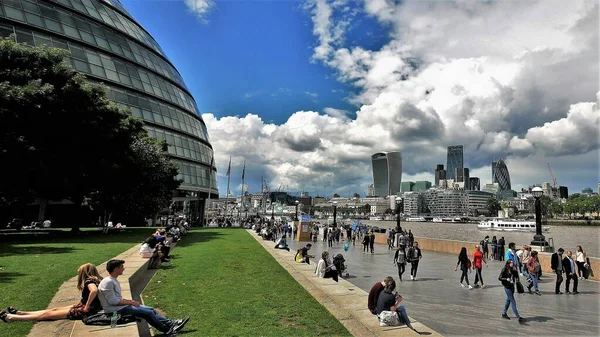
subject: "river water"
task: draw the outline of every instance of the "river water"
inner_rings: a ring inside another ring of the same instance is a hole
[[[509,242],[515,242],[518,247],[531,242],[534,232],[507,232],[499,231],[479,230],[476,223],[445,223],[423,222],[407,222],[403,221],[401,224],[403,229],[407,231],[410,229],[415,237],[423,237],[441,239],[464,241],[478,242],[483,239],[486,235],[490,235],[490,240],[495,235],[498,239],[502,236],[504,236],[507,246]],[[570,250],[574,252],[576,245],[581,245],[590,257],[600,257],[600,226],[550,226],[550,230],[543,233],[547,239],[553,238],[555,249],[561,247],[566,251]],[[385,228],[392,228],[396,226],[396,221],[378,221],[360,220],[363,224]],[[350,219],[345,222],[349,223]]]

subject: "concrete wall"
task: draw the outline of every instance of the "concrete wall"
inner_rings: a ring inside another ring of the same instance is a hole
[[[479,243],[473,242],[446,240],[420,237],[415,239],[419,244],[421,249],[427,251],[432,251],[458,255],[462,247],[466,247],[470,255],[474,252],[474,247]],[[540,252],[538,255],[543,273],[547,274],[552,273],[551,267],[551,253],[544,253]],[[590,261],[595,274],[595,276],[589,279],[600,280],[600,258],[594,258],[590,257]],[[375,234],[376,238],[375,243],[387,244],[387,234]],[[491,246],[490,249],[490,255],[491,253]]]

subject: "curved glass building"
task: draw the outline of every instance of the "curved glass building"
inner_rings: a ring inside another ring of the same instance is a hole
[[[109,89],[107,95],[121,106],[130,110],[132,114],[144,121],[147,130],[152,137],[167,141],[169,154],[179,166],[179,178],[184,182],[174,196],[174,201],[184,201],[187,205],[187,212],[191,217],[200,216],[204,206],[204,199],[209,196],[217,198],[216,169],[212,163],[213,153],[205,124],[199,113],[197,106],[182,78],[156,41],[129,13],[119,0],[0,0],[0,36],[5,37],[15,34],[17,42],[35,46],[44,45],[69,50],[70,56],[67,60],[78,71],[86,75],[88,81],[105,84]]]
[[[400,192],[402,172],[402,158],[400,152],[380,152],[372,155],[372,162],[374,185],[374,194],[377,196],[383,196],[396,195]]]
[[[464,166],[463,149],[463,145],[457,145],[453,146],[448,146],[447,151],[446,179],[453,179],[457,182],[457,176],[456,169],[462,169]]]
[[[507,167],[504,161],[500,159],[500,160],[492,162],[492,183],[498,183],[500,191],[504,191],[511,190],[511,184],[509,172]]]

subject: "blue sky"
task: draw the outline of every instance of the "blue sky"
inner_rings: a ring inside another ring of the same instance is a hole
[[[282,123],[294,112],[300,109],[321,111],[325,106],[352,112],[358,108],[345,99],[353,94],[353,88],[336,80],[335,71],[319,62],[311,62],[312,48],[316,43],[312,33],[312,21],[300,1],[219,1],[205,23],[190,13],[183,1],[155,1],[123,0],[131,14],[152,34],[181,73],[195,98],[201,113],[211,112],[218,116],[244,115],[249,112],[259,114],[267,121]],[[369,34],[352,34],[350,38],[370,46],[385,43],[384,35],[378,25],[368,19],[358,23],[355,32],[369,31]]]
[[[461,144],[465,146],[465,165],[483,184],[491,182],[491,161],[504,158],[515,190],[552,180],[546,163],[550,163],[559,183],[576,192],[588,186],[595,189],[600,179],[600,135],[598,41],[598,2],[576,0],[567,9],[560,0],[466,2],[458,0],[391,1],[369,0],[238,1],[188,0],[159,1],[145,0],[122,0],[133,16],[155,37],[188,85],[206,122],[215,154],[220,195],[225,195],[227,163],[232,158],[231,192],[239,194],[243,162],[247,165],[246,183],[252,193],[259,190],[262,176],[274,190],[283,185],[290,191],[308,190],[313,195],[351,194],[357,192],[363,196],[372,180],[370,155],[383,150],[403,152],[403,181],[433,180],[434,165],[446,162],[446,146]]]

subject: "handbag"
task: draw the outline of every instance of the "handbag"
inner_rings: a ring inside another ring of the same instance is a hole
[[[383,311],[377,316],[379,317],[380,325],[385,326],[385,325],[390,326],[399,326],[400,324],[400,320],[397,312],[395,311]]]
[[[522,284],[518,279],[516,282],[517,293],[518,292],[519,294],[523,294],[525,292],[524,288]]]

